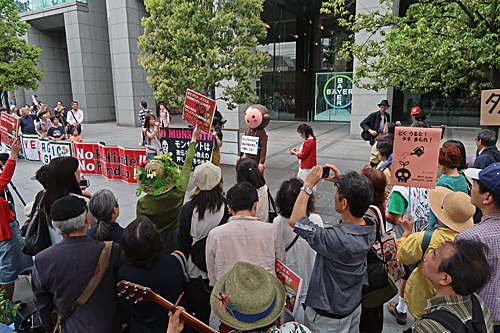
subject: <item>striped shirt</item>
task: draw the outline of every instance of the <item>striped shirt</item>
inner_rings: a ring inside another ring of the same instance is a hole
[[[428,313],[437,310],[445,310],[454,314],[465,323],[472,318],[472,305],[471,296],[451,295],[453,296],[445,296],[435,297],[427,301],[428,305],[426,309]],[[412,332],[421,333],[452,333],[439,323],[433,320],[420,318],[412,325]],[[487,333],[494,333],[494,328],[490,313],[483,301],[478,296],[478,299],[481,305],[485,323],[487,329]]]
[[[489,247],[489,251],[486,258],[492,267],[492,274],[491,278],[485,286],[477,292],[479,295],[490,310],[494,322],[500,322],[500,212],[489,214],[483,216],[480,224],[459,233],[455,239],[458,240],[463,239],[476,240],[480,241]]]

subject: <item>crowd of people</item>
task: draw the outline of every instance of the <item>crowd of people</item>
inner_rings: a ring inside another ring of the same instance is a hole
[[[202,133],[198,127],[194,128],[181,171],[168,155],[158,154],[156,142],[160,128],[171,124],[167,110],[158,121],[141,101],[142,141],[148,150],[149,162],[138,167],[139,188],[147,194],[137,201],[136,218],[124,229],[116,222],[120,212],[119,198],[109,189],[91,194],[81,187],[78,160],[72,157],[58,157],[37,171],[36,178],[45,188],[36,195],[31,220],[42,221],[49,241],[33,258],[22,253],[23,242],[18,223],[7,202],[0,198],[3,215],[0,231],[1,286],[9,299],[13,299],[14,283],[21,272],[32,269],[33,299],[45,330],[71,332],[191,332],[195,329],[210,332],[382,332],[384,306],[399,324],[407,325],[408,311],[416,320],[407,332],[456,332],[449,325],[469,327],[469,332],[500,332],[500,237],[500,152],[496,147],[497,133],[481,128],[476,138],[478,153],[474,165],[467,167],[464,144],[459,141],[446,141],[440,149],[435,189],[390,185],[396,123],[391,123],[387,110],[391,105],[385,100],[360,124],[373,147],[364,169],[342,173],[334,164],[317,165],[316,140],[312,126],[300,124],[296,131],[304,143],[288,151],[299,160],[298,176],[282,181],[274,200],[264,178],[265,156],[240,155],[235,168],[236,184],[224,192],[219,155],[191,171],[197,139]],[[397,302],[381,300],[375,305],[364,302],[372,271],[367,260],[384,230],[394,230],[397,238],[397,261],[404,265],[404,275],[395,294]],[[293,316],[283,309],[290,295],[276,275],[277,259],[303,279],[302,289],[295,299],[300,305]],[[330,224],[315,213],[316,186],[322,179],[331,189],[334,210],[341,216],[340,223]],[[19,145],[16,141],[0,179],[0,190],[13,176]],[[135,284],[146,287],[176,306],[170,311],[155,302],[140,302],[149,293]],[[118,297],[116,286],[121,280],[130,281],[124,294],[132,293],[137,302]],[[215,119],[212,130],[219,149],[222,144],[221,122]],[[47,114],[40,114],[34,130],[43,133],[49,122]],[[73,130],[81,129],[77,104],[73,108]],[[420,116],[410,126],[429,127],[424,117]],[[195,187],[185,200],[191,176]],[[192,314],[198,319],[188,319],[183,312]],[[41,210],[44,220],[34,217]],[[424,112],[412,109],[412,115]]]
[[[46,138],[52,141],[68,140],[70,141],[81,142],[82,123],[84,118],[84,114],[82,110],[78,108],[78,102],[73,100],[70,107],[64,107],[62,101],[57,101],[56,106],[52,113],[49,109],[47,104],[42,103],[35,94],[32,105],[26,104],[22,107],[18,107],[15,98],[10,102],[10,108],[6,109],[2,108],[2,112],[11,114],[19,119],[19,135],[38,135],[39,138]]]

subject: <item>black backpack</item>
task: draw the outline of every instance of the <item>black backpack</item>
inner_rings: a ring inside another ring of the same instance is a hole
[[[438,310],[424,314],[421,318],[423,319],[432,320],[439,323],[451,332],[454,333],[482,333],[487,332],[486,326],[482,310],[481,305],[476,295],[471,295],[472,307],[472,319],[469,320],[464,324],[461,319],[451,312],[444,310]],[[411,328],[404,331],[406,333],[412,332]]]
[[[484,154],[489,155],[493,157],[497,163],[500,162],[500,157],[497,153],[490,150],[486,150],[481,153],[482,154]]]

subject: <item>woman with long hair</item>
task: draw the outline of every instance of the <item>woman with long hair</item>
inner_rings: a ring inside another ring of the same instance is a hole
[[[159,126],[160,126],[159,122],[155,122],[155,116],[151,114],[147,114],[145,118],[144,126],[142,130],[145,139],[144,146],[146,147],[146,151],[148,159],[149,159],[157,155],[159,150],[160,144],[159,140],[161,136],[160,130]]]
[[[118,202],[113,193],[110,190],[104,189],[95,193],[90,200],[88,204],[90,213],[94,216],[97,222],[97,227],[88,229],[87,234],[90,238],[102,241],[112,241],[117,243],[121,243],[121,237],[124,230],[116,221],[120,211]]]
[[[291,154],[296,156],[300,160],[299,171],[298,170],[297,178],[304,180],[307,175],[312,168],[317,165],[316,150],[316,139],[314,135],[313,130],[309,125],[305,124],[298,125],[297,131],[301,138],[305,140],[300,148],[294,148],[289,150]]]
[[[256,216],[259,220],[266,222],[273,222],[269,220],[269,203],[268,188],[266,184],[265,180],[261,172],[259,171],[258,166],[255,161],[249,158],[243,158],[237,163],[236,168],[236,177],[237,183],[248,182],[252,184],[257,190],[258,194],[258,200]]]
[[[210,290],[205,255],[205,247],[207,236],[212,229],[226,222],[229,217],[229,213],[227,209],[220,185],[221,169],[209,161],[196,167],[194,171],[194,183],[195,187],[191,194],[191,200],[183,205],[180,213],[178,239],[181,252],[187,257],[187,270],[190,280],[186,291],[187,299],[192,311],[196,314],[197,318],[209,325],[210,311],[210,294],[205,290]]]
[[[381,225],[386,223],[385,216],[385,208],[386,194],[385,190],[386,186],[386,177],[382,171],[371,167],[365,167],[360,172],[360,174],[368,178],[373,185],[374,193],[373,200],[369,209],[373,216],[377,216],[377,234],[382,226]],[[366,308],[362,306],[361,318],[359,328],[361,333],[381,333],[383,328],[383,305],[373,308]],[[378,214],[377,209],[382,214]]]
[[[155,293],[174,304],[182,292],[184,275],[182,266],[185,262],[182,255],[175,253],[168,255],[162,255],[165,246],[161,236],[152,222],[146,216],[140,216],[127,226],[122,236],[121,242],[122,254],[125,263],[118,272],[118,281],[123,280],[129,281],[133,284],[137,284],[151,288]],[[131,312],[129,328],[129,332],[166,332],[168,323],[168,311],[154,302],[127,302]],[[182,300],[181,305],[186,304]]]
[[[51,160],[47,168],[47,173],[46,178],[47,188],[44,196],[42,200],[42,206],[46,214],[49,227],[49,233],[51,238],[52,244],[58,243],[62,238],[52,226],[52,223],[48,215],[48,213],[53,203],[60,198],[69,195],[75,195],[85,199],[88,203],[88,200],[92,195],[79,187],[80,178],[79,162],[76,158],[68,156],[63,156]],[[94,217],[89,214],[89,218],[90,226],[94,227],[95,221]]]

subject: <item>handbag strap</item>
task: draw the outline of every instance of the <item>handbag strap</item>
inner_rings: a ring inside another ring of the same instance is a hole
[[[106,241],[103,250],[102,250],[94,273],[92,277],[86,287],[82,293],[73,304],[70,311],[66,315],[62,316],[58,313],[56,313],[57,317],[57,323],[56,321],[54,332],[60,332],[62,327],[61,326],[64,321],[85,304],[94,292],[101,281],[103,277],[106,272],[109,265],[110,256],[112,251],[112,241]]]
[[[286,247],[285,252],[285,253],[289,251],[293,246],[295,244],[299,237],[299,235],[296,235],[292,242]]]
[[[78,120],[77,120],[73,111],[74,110],[70,110],[70,112],[71,112],[74,119],[77,124],[78,122]]]
[[[275,213],[277,212],[276,209],[274,200],[270,192],[269,187],[267,188],[268,198],[268,199],[272,206]]]

